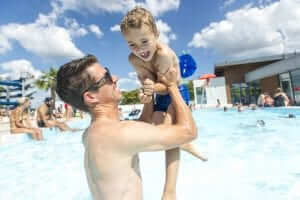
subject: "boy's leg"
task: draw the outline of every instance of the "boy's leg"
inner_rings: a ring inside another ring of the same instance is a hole
[[[178,173],[179,165],[180,153],[179,148],[175,148],[166,151],[166,170],[165,183],[163,195],[162,200],[175,200],[176,198],[176,185]],[[175,115],[175,111],[172,105],[170,105],[168,109],[167,113],[163,112],[155,112],[153,116],[153,120],[151,121],[157,125],[162,123],[167,124],[172,124],[174,120],[172,119]]]

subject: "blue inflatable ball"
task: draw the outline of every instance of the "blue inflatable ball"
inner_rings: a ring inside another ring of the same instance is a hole
[[[195,72],[197,68],[195,60],[193,59],[191,55],[187,54],[182,54],[184,55],[179,56],[179,63],[180,67],[181,77],[186,78],[190,76]]]

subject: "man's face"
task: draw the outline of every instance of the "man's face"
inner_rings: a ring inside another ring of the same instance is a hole
[[[49,108],[53,103],[53,100],[49,100],[51,101],[47,101],[46,104]]]
[[[112,76],[112,81],[108,81],[100,88],[96,91],[92,91],[96,93],[97,98],[99,98],[99,100],[110,103],[113,102],[119,102],[121,99],[121,92],[117,86],[117,83],[118,79],[114,76]],[[95,63],[87,69],[88,73],[93,77],[95,83],[101,79],[105,76],[106,71],[99,63]]]
[[[154,34],[152,30],[146,25],[143,25],[139,28],[129,28],[124,34],[124,36],[128,43],[128,45],[133,54],[144,61],[147,62],[151,60],[157,49],[157,46],[158,36]]]

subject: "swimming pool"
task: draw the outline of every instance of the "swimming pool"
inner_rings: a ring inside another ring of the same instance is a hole
[[[239,113],[235,110],[230,110],[226,113],[221,110],[198,110],[193,113],[199,130],[199,137],[195,142],[205,155],[209,157],[209,162],[201,162],[183,151],[178,183],[178,199],[193,200],[201,199],[218,200],[300,200],[300,109],[265,109],[253,111],[249,110]],[[81,142],[81,133],[60,134],[50,130],[46,130],[45,141],[37,142],[29,140],[21,141],[16,144],[0,145],[0,199],[11,200],[53,200],[62,199],[91,200],[83,168],[83,146]],[[144,200],[155,200],[160,199],[163,187],[164,177],[164,153],[160,152],[141,154],[141,167],[144,185]],[[87,119],[71,124],[77,128],[87,126]],[[255,125],[257,120],[264,120],[266,124],[264,128]],[[290,113],[296,114],[296,118],[292,119],[284,118]]]

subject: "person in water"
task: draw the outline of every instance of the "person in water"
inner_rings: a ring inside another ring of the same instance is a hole
[[[49,128],[56,127],[60,129],[62,131],[78,131],[81,129],[74,129],[69,127],[66,123],[58,121],[59,120],[54,119],[51,109],[54,102],[52,98],[48,97],[46,99],[45,97],[44,103],[40,105],[40,106],[37,110],[37,122],[39,127],[44,128]]]
[[[33,126],[32,125],[31,123],[26,121],[27,120],[29,120],[29,118],[25,119],[23,118],[25,110],[29,107],[31,103],[29,98],[23,97],[19,99],[18,100],[18,104],[19,104],[15,109],[11,111],[10,118],[10,130],[12,134],[22,133],[26,133],[31,135],[34,140],[42,140],[43,138],[42,130]]]

